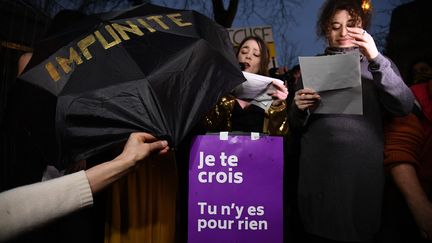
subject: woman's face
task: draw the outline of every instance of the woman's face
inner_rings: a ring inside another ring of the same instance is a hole
[[[261,51],[258,44],[255,40],[247,40],[240,48],[240,50],[238,54],[238,60],[240,63],[244,63],[245,67],[244,71],[252,73],[258,73],[260,69],[261,55]]]
[[[355,39],[348,35],[347,27],[361,27],[361,21],[357,21],[360,23],[356,23],[354,19],[349,15],[348,11],[344,10],[338,10],[334,15],[330,22],[330,26],[327,32],[327,36],[328,42],[330,47],[338,47],[342,48],[355,46],[351,41]]]

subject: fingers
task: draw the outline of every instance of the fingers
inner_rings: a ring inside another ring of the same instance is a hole
[[[283,84],[273,80],[272,85],[275,89],[271,90],[267,93],[268,95],[272,96],[273,99],[281,100],[285,100],[286,99],[288,95],[288,91],[287,87]]]
[[[276,87],[276,89],[283,91],[281,90],[287,90],[286,86],[282,83],[276,81],[272,81],[272,85]]]
[[[362,28],[352,27],[354,28],[347,27],[348,33],[348,35],[355,39],[351,41],[353,44],[359,46],[360,50],[364,56],[370,60],[374,59],[378,54],[378,50],[374,41],[373,37],[363,29]]]
[[[348,29],[349,34],[361,36],[367,34],[367,33],[364,29],[357,27],[347,27],[347,31]]]
[[[313,104],[309,104],[311,105],[297,105],[298,109],[302,110],[303,111],[307,109],[311,108],[315,105]]]
[[[348,26],[348,35],[355,39],[351,42],[360,47],[362,47],[366,48],[368,43],[371,41],[368,39],[372,37],[364,30],[360,28],[349,28]]]
[[[161,155],[167,153],[169,150],[170,149],[169,146],[166,146],[166,147],[159,151],[158,154]]]
[[[302,96],[304,97],[302,98],[311,97],[309,96],[303,96],[305,95],[319,96],[316,91],[310,88],[304,88],[302,89],[301,89],[297,91],[296,90],[295,96]]]
[[[145,143],[149,145],[149,151],[150,153],[158,151],[161,151],[167,148],[168,148],[168,142],[164,140],[160,141],[152,135],[148,133],[142,132],[135,132],[131,134],[129,140],[134,139],[135,139],[141,143]]]
[[[288,92],[278,91],[280,90],[273,90],[275,91],[271,91],[266,94],[270,95],[273,99],[280,100],[286,100],[287,96],[288,96]]]
[[[161,152],[165,150],[169,149],[167,140],[166,142],[165,140],[162,141],[158,141],[147,144],[149,145],[149,153],[158,152],[156,151]]]
[[[129,139],[134,139],[138,140],[142,142],[153,142],[158,140],[152,135],[148,133],[142,132],[134,132],[133,134],[132,132]]]
[[[318,93],[312,89],[308,88],[303,88],[305,89],[298,90],[295,94],[294,101],[298,109],[303,110],[310,108],[314,106],[320,101],[320,97]]]

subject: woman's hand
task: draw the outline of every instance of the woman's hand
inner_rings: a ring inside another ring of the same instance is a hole
[[[421,234],[425,239],[432,240],[432,203],[428,201],[425,206],[420,208],[423,209],[418,211],[413,212],[415,213],[414,217],[417,224],[420,230]]]
[[[167,141],[162,141],[158,140],[153,136],[147,133],[141,132],[133,132],[129,137],[124,147],[123,152],[114,160],[123,160],[127,163],[131,163],[133,167],[140,161],[148,157],[151,153],[155,153],[162,154],[169,152],[169,147]]]
[[[314,90],[309,88],[299,89],[295,94],[294,101],[298,109],[302,110],[303,111],[307,109],[316,107],[319,104],[320,98],[319,94]]]
[[[96,193],[134,169],[145,159],[154,153],[160,154],[164,154],[169,151],[169,147],[167,141],[162,141],[158,140],[153,136],[147,133],[141,132],[134,132],[129,137],[123,149],[123,152],[113,160],[99,164],[85,171],[89,182],[92,193]]]
[[[272,85],[269,89],[267,93],[269,95],[273,98],[272,106],[277,106],[281,104],[287,98],[288,94],[288,90],[286,86],[285,85],[275,81],[273,81],[271,85]]]
[[[353,28],[347,27],[348,33],[348,35],[355,39],[352,43],[358,46],[362,54],[369,60],[371,60],[375,58],[378,54],[379,53],[375,43],[373,37],[363,29],[362,28],[352,27]]]

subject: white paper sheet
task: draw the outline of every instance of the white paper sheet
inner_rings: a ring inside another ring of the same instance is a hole
[[[267,111],[270,107],[273,101],[271,96],[267,95],[269,89],[273,88],[273,86],[268,86],[274,81],[284,84],[282,80],[260,75],[247,72],[242,72],[247,81],[244,82],[238,86],[233,90],[233,95],[237,98],[241,99],[252,100],[251,103]]]
[[[233,93],[237,98],[244,99],[253,99],[267,92],[268,85],[272,83],[272,81],[280,82],[282,85],[284,82],[278,79],[251,73],[243,71],[243,74],[247,81],[244,82],[238,86],[234,89]]]
[[[321,101],[318,107],[312,113],[329,114],[363,114],[362,93],[361,81],[360,62],[359,52],[354,52],[345,54],[310,57],[299,57],[300,68],[304,87],[312,88],[319,93],[321,97]]]

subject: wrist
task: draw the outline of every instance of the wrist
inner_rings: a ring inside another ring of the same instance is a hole
[[[124,170],[128,170],[134,168],[136,164],[136,160],[130,157],[126,156],[125,156],[120,155],[113,160],[109,162],[116,165],[116,167],[120,168]]]

